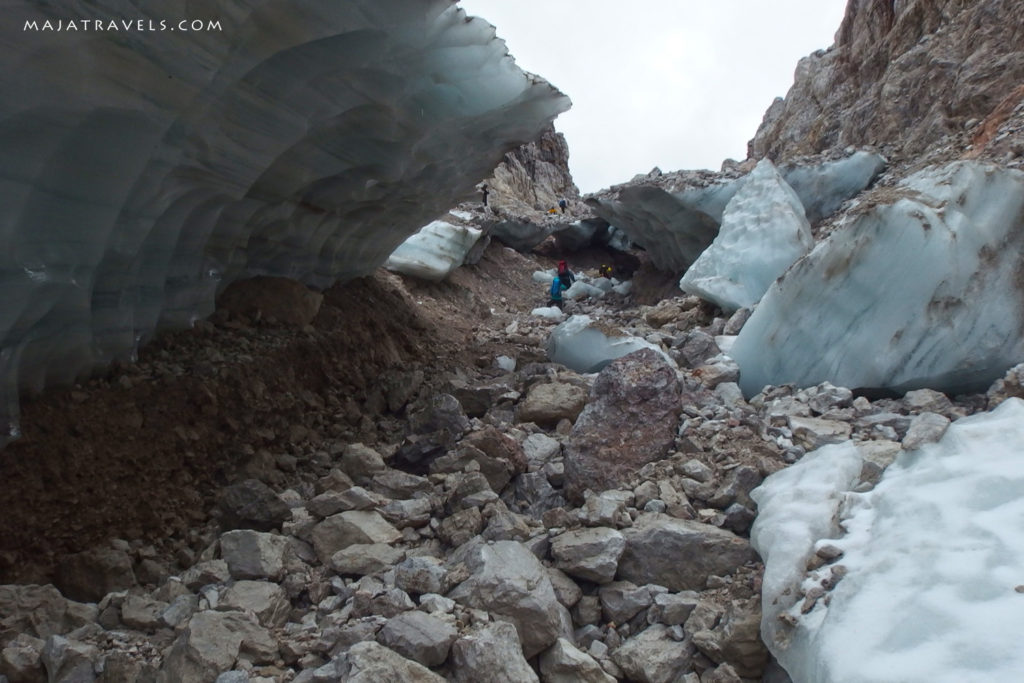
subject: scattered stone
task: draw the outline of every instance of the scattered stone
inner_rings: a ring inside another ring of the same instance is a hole
[[[796,443],[809,450],[816,449],[827,444],[840,443],[849,439],[853,429],[849,423],[825,419],[808,417],[790,416],[788,422]]]

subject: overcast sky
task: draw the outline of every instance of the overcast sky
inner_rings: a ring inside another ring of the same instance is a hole
[[[658,165],[664,171],[704,168],[718,170],[724,158],[745,159],[747,141],[752,138],[766,110],[776,96],[784,96],[792,84],[794,70],[799,58],[831,45],[842,18],[846,0],[631,0],[461,0],[460,5],[469,13],[493,23],[520,67],[544,77],[572,98],[573,108],[554,122],[569,142],[572,176],[584,194],[625,181]]]

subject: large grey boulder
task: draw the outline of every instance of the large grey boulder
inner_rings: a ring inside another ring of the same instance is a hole
[[[455,683],[477,683],[481,681],[514,681],[518,683],[538,683],[539,679],[524,657],[525,646],[520,647],[520,636],[523,630],[505,622],[500,621],[476,629],[462,636],[453,644],[451,656]]]
[[[206,683],[215,679],[217,675],[232,668],[241,653],[256,664],[272,663],[278,655],[278,645],[270,633],[250,616],[241,612],[226,612],[204,611],[196,614],[189,620],[188,627],[178,636],[166,657],[161,668],[161,682]]]
[[[408,659],[384,646],[372,641],[366,641],[355,644],[334,660],[314,672],[314,681],[345,681],[345,683],[445,683],[445,679],[422,665]]]
[[[420,611],[409,611],[389,619],[377,636],[379,642],[404,656],[428,667],[435,667],[444,663],[448,657],[450,647],[458,636],[458,631],[449,623]]]
[[[220,538],[221,554],[228,567],[232,577],[239,579],[277,579],[283,573],[286,555],[289,551],[289,540],[283,536],[249,530],[236,530],[223,533]]]
[[[614,529],[602,527],[567,531],[551,539],[551,554],[557,568],[572,576],[600,584],[611,582],[614,578],[618,567],[618,561],[625,549],[625,541],[621,533]]]
[[[727,576],[747,562],[757,561],[758,557],[747,540],[723,529],[689,520],[676,519],[660,514],[647,513],[640,516],[634,526],[622,532],[626,542],[626,547],[618,565],[618,577],[639,584],[657,584],[675,591],[704,589],[709,576]]]
[[[575,423],[565,450],[565,489],[571,500],[582,501],[585,489],[601,492],[623,483],[645,464],[665,457],[675,438],[681,406],[681,386],[675,370],[660,354],[650,350],[642,350],[614,361],[600,373],[594,384],[588,404]]]
[[[43,639],[51,635],[64,634],[80,625],[72,622],[68,607],[68,601],[53,585],[12,585],[0,585],[0,630],[25,634]]]
[[[332,555],[329,565],[340,574],[370,575],[379,573],[393,566],[405,558],[406,550],[386,544],[379,543],[375,544],[353,544]]]
[[[564,638],[559,638],[554,645],[544,652],[540,657],[540,667],[543,683],[614,683],[616,679],[605,672],[593,657],[575,647],[571,642]]]
[[[250,612],[256,616],[260,624],[269,628],[283,626],[288,619],[291,609],[291,604],[284,590],[278,584],[266,581],[241,580],[236,582],[221,594],[217,606],[218,610]]]
[[[660,624],[655,624],[627,640],[611,652],[611,658],[623,671],[629,680],[641,683],[674,683],[680,674],[690,669],[692,658],[695,653],[693,645],[687,640],[679,642],[672,638],[668,627]]]
[[[452,590],[447,596],[466,606],[487,611],[496,617],[511,622],[519,633],[524,655],[529,659],[552,644],[561,634],[564,609],[558,602],[546,569],[527,547],[515,541],[498,541],[491,544],[477,542],[458,553],[449,561],[464,564],[470,574],[468,578]]]
[[[58,635],[47,637],[41,653],[41,660],[47,672],[47,681],[57,683],[90,683],[95,680],[94,662],[98,660],[100,652],[97,646],[87,643],[69,639]]]
[[[374,511],[352,510],[331,516],[319,523],[312,531],[312,542],[318,557],[325,564],[329,564],[335,553],[355,544],[372,544],[377,543],[390,544],[401,538],[401,533],[378,513]]]

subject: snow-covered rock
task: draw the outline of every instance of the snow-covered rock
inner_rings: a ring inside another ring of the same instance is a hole
[[[440,220],[426,225],[400,245],[388,258],[385,267],[411,276],[432,281],[442,281],[464,262],[465,258],[482,234],[480,230]]]
[[[1019,525],[1009,522],[1024,515],[1024,402],[1012,397],[992,412],[964,418],[952,424],[940,442],[902,453],[873,490],[862,494],[848,493],[860,464],[851,444],[826,447],[768,478],[754,494],[761,509],[751,538],[766,562],[762,627],[765,641],[795,682],[901,680],[909,683],[1014,680],[1024,668],[1024,655],[1018,637],[1024,628],[1019,567],[1024,563],[1024,538]],[[807,562],[815,551],[835,562],[804,577]],[[821,594],[830,589],[829,601],[807,599]]]
[[[957,162],[920,171],[858,211],[849,222],[797,263],[766,293],[729,352],[741,367],[741,386],[749,396],[768,384],[809,386],[826,380],[845,387],[931,388],[952,393],[982,390],[1024,357],[1024,315],[1019,256],[1024,245],[1024,173],[975,162]]]
[[[546,345],[546,351],[549,359],[581,373],[596,373],[613,360],[641,349],[652,349],[666,358],[671,365],[676,365],[660,348],[640,338],[626,335],[602,325],[587,315],[574,315],[553,330]]]
[[[727,312],[754,306],[774,280],[799,258],[812,248],[814,241],[800,200],[769,160],[763,159],[749,175],[747,181],[726,206],[720,230],[714,241],[689,268],[680,282],[680,289],[715,303]]]
[[[216,293],[234,280],[257,275],[289,277],[320,288],[374,271],[414,231],[453,206],[499,163],[509,149],[536,138],[570,102],[542,79],[519,70],[487,21],[471,19],[450,0],[355,0],[343,3],[238,4],[216,15],[217,29],[153,32],[83,30],[84,23],[122,15],[122,4],[105,0],[85,5],[18,0],[8,7],[0,35],[5,48],[0,167],[5,181],[0,209],[5,248],[0,260],[0,418],[3,436],[15,436],[18,392],[71,382],[97,365],[128,358],[160,328],[185,327],[212,312]],[[145,6],[148,17],[179,17],[181,3],[155,0]],[[46,30],[46,21],[77,22],[76,30]]]

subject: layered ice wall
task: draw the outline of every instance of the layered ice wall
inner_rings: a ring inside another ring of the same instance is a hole
[[[158,0],[140,6],[118,1],[36,3],[25,0],[6,3],[0,31],[0,240],[0,443],[15,430],[18,391],[71,381],[94,366],[128,356],[158,328],[187,325],[211,312],[216,292],[236,278],[261,274],[292,277],[318,287],[371,272],[409,235],[457,202],[497,165],[504,153],[536,137],[570,102],[558,90],[518,69],[489,24],[468,17],[449,0],[378,0],[190,3]],[[198,31],[158,30],[192,18],[216,22],[215,28]]]
[[[905,390],[927,387],[952,394],[983,390],[1024,358],[1024,173],[975,162],[959,162],[923,170],[861,205],[847,223],[790,268],[764,295],[730,352],[741,368],[740,385],[748,396],[769,384],[815,385],[825,381],[844,387]]]

